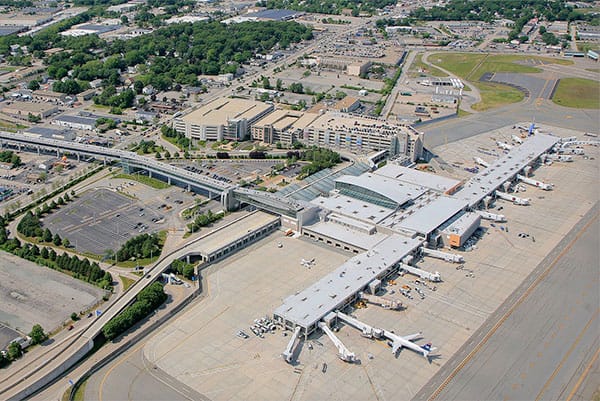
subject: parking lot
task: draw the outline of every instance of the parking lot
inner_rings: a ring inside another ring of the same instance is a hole
[[[72,312],[84,311],[94,306],[104,295],[105,291],[64,274],[17,257],[7,253],[1,252],[0,257],[2,261],[0,265],[0,349],[4,348],[7,342],[13,339],[18,335],[13,329],[25,334],[29,332],[34,324],[39,324],[47,331],[51,331],[61,325],[63,321],[67,320]]]
[[[74,202],[70,203],[43,219],[44,226],[50,227],[53,232],[58,234],[63,238],[68,238],[78,251],[102,255],[108,250],[117,250],[129,239],[143,233],[153,233],[163,229],[157,222],[162,221],[164,217],[159,210],[147,207],[143,204],[117,192],[107,189],[96,189],[84,193]]]

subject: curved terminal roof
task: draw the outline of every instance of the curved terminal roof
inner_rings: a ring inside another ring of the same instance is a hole
[[[367,173],[359,176],[343,176],[336,179],[335,188],[339,190],[342,194],[347,195],[375,204],[383,206],[397,208],[409,201],[417,198],[426,192],[427,188],[403,182],[387,177]]]

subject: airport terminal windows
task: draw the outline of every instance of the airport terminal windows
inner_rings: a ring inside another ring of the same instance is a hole
[[[365,188],[355,185],[349,183],[341,182],[336,182],[335,186],[337,190],[339,190],[340,194],[344,195],[360,200],[391,209],[398,209],[398,203],[387,197],[375,192]]]

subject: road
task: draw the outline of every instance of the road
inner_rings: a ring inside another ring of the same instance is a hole
[[[70,359],[75,355],[83,355],[86,349],[90,349],[90,343],[98,334],[106,323],[132,302],[140,291],[151,283],[157,280],[175,258],[181,259],[194,250],[197,242],[201,241],[207,236],[224,227],[222,226],[209,232],[204,235],[189,242],[177,250],[162,256],[148,272],[146,277],[136,282],[121,296],[84,330],[74,338],[58,347],[50,354],[35,360],[28,361],[30,367],[22,373],[17,374],[11,370],[2,381],[0,389],[0,399],[9,399],[23,393],[29,394],[39,389],[38,383],[47,382],[49,376],[53,379],[59,375],[65,365],[71,365],[77,362]]]
[[[387,99],[385,104],[380,115],[387,119],[389,116],[398,97],[399,93],[402,88],[400,84],[406,81],[406,77],[408,70],[412,64],[417,53],[418,52],[413,51],[409,52],[400,68],[402,68],[402,71],[391,92]]]
[[[597,387],[598,355],[600,351],[600,332],[599,328],[600,298],[598,291],[598,276],[600,235],[598,215],[599,203],[594,206],[540,264],[513,294],[421,390],[414,400],[563,400],[588,400]],[[590,379],[590,371],[595,378]]]

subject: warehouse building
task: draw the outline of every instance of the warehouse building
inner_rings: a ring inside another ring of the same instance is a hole
[[[16,101],[2,108],[2,112],[13,117],[25,120],[28,120],[30,115],[42,119],[46,118],[58,112],[60,110],[55,106],[43,103],[22,102]]]
[[[249,138],[251,126],[273,110],[273,105],[261,102],[243,99],[225,98],[220,98],[209,103],[187,114],[174,119],[173,127],[179,132],[192,139],[205,141],[242,140]]]

